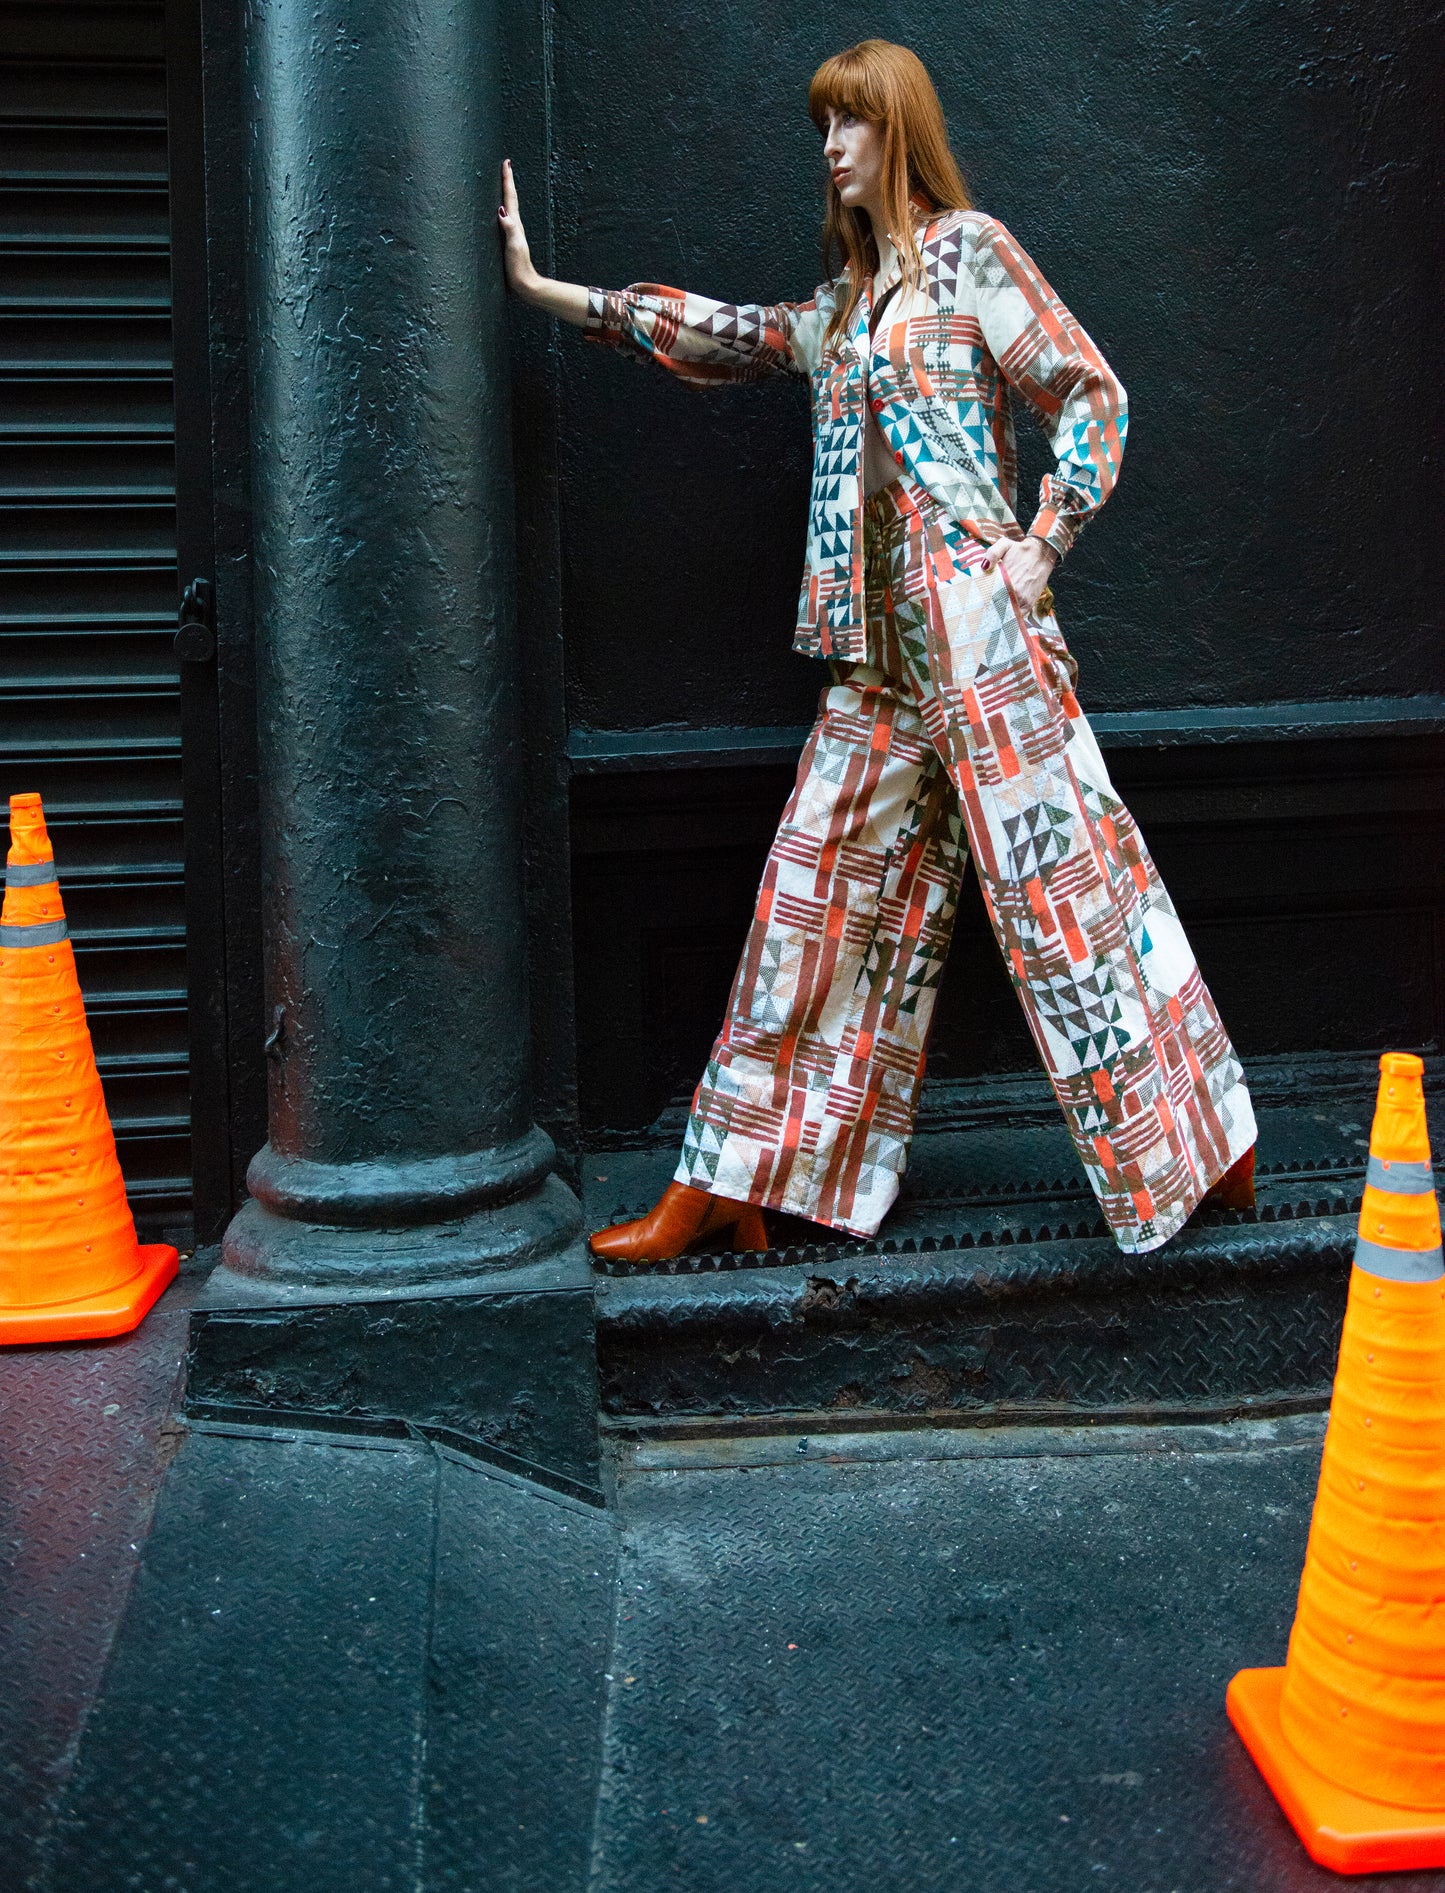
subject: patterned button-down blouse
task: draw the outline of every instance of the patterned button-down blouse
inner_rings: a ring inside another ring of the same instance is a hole
[[[948,211],[920,233],[927,293],[911,293],[895,321],[885,319],[870,344],[868,287],[860,298],[849,335],[823,341],[844,281],[820,286],[809,302],[735,306],[660,285],[639,284],[620,292],[591,289],[587,329],[594,339],[633,350],[700,387],[787,372],[811,378],[815,447],[807,552],[795,648],[812,655],[859,660],[865,650],[862,455],[868,404],[901,471],[927,489],[967,531],[985,542],[1022,535],[1017,516],[1017,464],[1010,389],[1028,401],[1049,434],[1057,466],[1042,482],[1039,508],[1029,530],[1063,554],[1115,485],[1128,424],[1125,391],[1090,338],[1002,224],[975,211]]]

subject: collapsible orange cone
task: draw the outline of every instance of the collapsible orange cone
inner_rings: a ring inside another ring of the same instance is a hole
[[[1229,1684],[1226,1707],[1235,1727],[1314,1860],[1341,1873],[1445,1867],[1445,1262],[1430,1160],[1419,1058],[1389,1053],[1383,1057],[1367,1178],[1329,1422],[1297,1609],[1285,1668],[1243,1670]]]
[[[114,1336],[136,1327],[177,1271],[177,1251],[166,1245],[138,1246],[96,1067],[39,795],[10,797],[11,838],[0,927],[0,1344]]]

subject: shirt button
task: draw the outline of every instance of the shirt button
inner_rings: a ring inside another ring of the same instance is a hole
[[[872,398],[869,403],[871,410],[875,413],[881,413],[884,409],[886,404],[882,399],[876,398]]]

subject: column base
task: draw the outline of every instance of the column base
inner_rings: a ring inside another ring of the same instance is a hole
[[[552,1175],[527,1196],[414,1226],[366,1227],[295,1221],[250,1200],[228,1228],[221,1257],[191,1317],[186,1400],[189,1411],[275,1425],[299,1416],[360,1425],[388,1422],[461,1434],[517,1470],[596,1489],[599,1477],[594,1293],[580,1209],[564,1182]]]
[[[229,1292],[242,1295],[244,1282],[336,1293],[406,1292],[425,1284],[450,1287],[502,1270],[525,1267],[565,1253],[580,1237],[583,1213],[574,1195],[551,1170],[554,1149],[545,1134],[535,1129],[502,1151],[423,1161],[326,1165],[282,1157],[267,1144],[247,1169],[251,1197],[234,1216],[224,1238],[219,1280],[235,1279]]]
[[[423,1432],[443,1429],[475,1443],[516,1472],[597,1490],[599,1485],[594,1297],[585,1246],[579,1239],[570,1252],[541,1264],[489,1276],[482,1292],[477,1281],[336,1297],[310,1287],[269,1288],[217,1269],[190,1319],[186,1409],[203,1416],[279,1426],[309,1415],[318,1424],[399,1422]]]

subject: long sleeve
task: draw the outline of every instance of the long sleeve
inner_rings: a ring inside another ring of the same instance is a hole
[[[1047,430],[1057,465],[1041,482],[1039,508],[1029,530],[1062,555],[1108,496],[1117,479],[1127,428],[1127,398],[1123,387],[1090,337],[1045,281],[1034,262],[1001,224],[990,218],[979,232],[973,260],[980,325],[985,343],[1005,378],[1031,406]]]
[[[662,285],[638,284],[621,291],[590,290],[586,333],[589,338],[656,362],[690,384],[706,388],[725,382],[746,382],[781,373],[807,374],[816,361],[828,315],[820,313],[818,302],[731,305]]]

